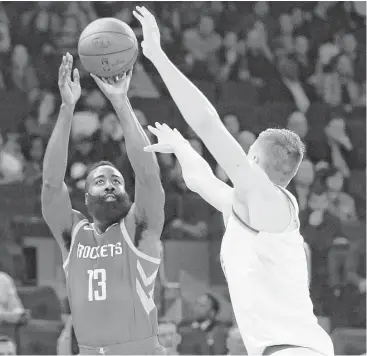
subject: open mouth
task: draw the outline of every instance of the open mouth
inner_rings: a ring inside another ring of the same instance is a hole
[[[112,201],[116,200],[116,196],[113,194],[109,194],[105,195],[105,200],[108,201]]]

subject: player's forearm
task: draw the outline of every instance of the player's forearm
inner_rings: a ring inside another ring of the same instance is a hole
[[[160,178],[159,167],[155,153],[148,153],[143,150],[146,146],[150,145],[150,142],[139,122],[136,117],[128,99],[125,98],[117,102],[114,102],[113,105],[124,133],[126,145],[127,154],[137,179],[141,181],[149,181],[156,180],[160,184]]]
[[[74,106],[69,106],[62,103],[56,124],[49,141],[46,150],[43,165],[43,183],[56,188],[61,188],[64,181],[67,166],[68,150],[69,141],[71,129],[74,110]]]
[[[156,55],[156,57],[152,61],[167,87],[172,97],[186,121],[199,136],[207,130],[208,126],[220,121],[219,116],[214,107],[201,91],[173,64],[163,51]]]
[[[25,310],[19,309],[12,311],[0,311],[0,322],[3,322],[14,323],[18,322],[20,318],[24,311]]]
[[[188,141],[180,145],[176,146],[174,152],[181,166],[182,172],[183,177],[188,188],[196,193],[200,181],[205,181],[205,177],[209,174],[213,174],[209,165],[192,147]]]

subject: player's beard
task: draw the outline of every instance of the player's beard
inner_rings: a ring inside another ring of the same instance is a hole
[[[101,196],[89,195],[87,201],[86,205],[89,213],[94,219],[105,224],[109,225],[118,222],[126,216],[130,209],[132,204],[130,200],[129,196],[126,192],[119,194],[115,194],[114,193],[116,200],[112,201],[106,201],[105,195]]]

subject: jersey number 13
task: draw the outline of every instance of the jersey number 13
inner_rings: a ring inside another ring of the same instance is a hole
[[[91,301],[97,301],[106,300],[106,270],[104,269],[95,269],[93,270],[88,270],[88,278],[89,276],[88,283],[88,300]]]

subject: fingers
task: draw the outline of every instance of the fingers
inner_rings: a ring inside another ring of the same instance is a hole
[[[147,127],[149,131],[155,135],[155,136],[159,136],[160,132],[159,128],[155,128],[153,126],[149,125]],[[156,122],[156,127],[157,127],[157,123]]]
[[[74,84],[80,84],[80,76],[79,72],[77,68],[75,68],[73,72],[73,80]]]
[[[67,75],[71,80],[71,75],[73,63],[73,56],[68,52],[67,51],[66,58],[66,59],[68,67]]]
[[[64,85],[66,81],[68,70],[68,66],[66,56],[63,56],[61,66],[60,64],[59,71],[59,85]]]
[[[135,17],[141,24],[143,20],[143,16],[141,16],[137,11],[133,10],[133,12],[132,12],[134,17]]]
[[[151,145],[144,147],[144,149],[142,149],[146,152],[159,152],[159,144],[155,144]]]

